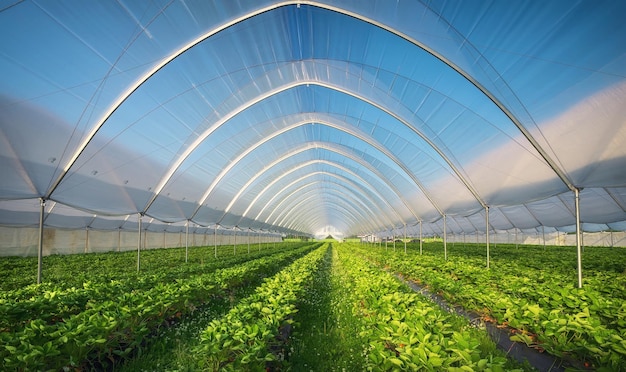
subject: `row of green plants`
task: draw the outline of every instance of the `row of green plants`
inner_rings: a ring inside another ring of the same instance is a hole
[[[286,344],[293,321],[292,317],[297,311],[296,304],[299,297],[305,294],[305,288],[315,273],[329,247],[327,243],[295,262],[267,280],[255,290],[255,293],[241,301],[223,317],[212,321],[200,335],[200,343],[195,350],[199,360],[199,368],[212,371],[223,370],[264,370],[272,362],[280,363],[284,357],[284,345]]]
[[[32,319],[40,319],[50,323],[84,310],[89,304],[106,300],[119,293],[135,291],[150,288],[163,282],[174,282],[182,278],[189,278],[202,274],[210,273],[220,268],[227,267],[279,252],[292,250],[294,245],[288,244],[258,252],[252,252],[248,255],[224,256],[206,263],[189,262],[172,264],[170,260],[174,252],[164,250],[152,260],[152,269],[139,272],[132,270],[114,279],[109,279],[110,264],[102,258],[115,262],[120,259],[114,255],[88,257],[91,255],[64,256],[65,261],[58,261],[56,267],[65,267],[64,273],[80,272],[80,264],[86,261],[104,263],[90,276],[91,280],[82,282],[80,287],[68,286],[68,283],[53,283],[49,282],[39,285],[33,285],[11,290],[4,290],[0,296],[0,331],[15,331]]]
[[[30,288],[43,289],[54,287],[81,287],[83,282],[92,281],[98,282],[112,280],[118,280],[137,276],[137,251],[126,251],[124,252],[112,252],[66,255],[52,255],[44,257],[42,267],[43,286],[36,285],[37,257],[0,257],[2,268],[0,272],[0,291],[12,291],[23,287],[27,292]],[[296,248],[306,243],[262,243],[264,244],[210,246],[142,250],[140,257],[140,275],[159,274],[165,271],[176,277],[189,275],[221,267],[264,255],[276,250]]]
[[[169,322],[191,313],[215,296],[227,296],[230,289],[245,285],[249,281],[274,271],[316,247],[309,244],[297,249],[290,249],[226,268],[174,280],[153,281],[151,276],[140,278],[131,290],[120,281],[88,283],[82,287],[86,290],[97,288],[94,293],[101,291],[102,295],[96,301],[88,300],[84,308],[75,313],[43,317],[35,317],[23,323],[23,327],[15,329],[3,329],[0,333],[0,370],[58,370],[72,368],[104,369],[129,355],[145,342],[159,327],[166,326]]]
[[[362,256],[365,252],[355,244],[344,244],[338,250],[336,258],[343,269],[343,279],[351,289],[352,312],[360,319],[359,335],[365,348],[366,366],[367,370],[489,371],[520,370],[498,351],[484,329],[475,328],[465,318],[446,312],[436,304],[416,293],[391,274],[364,260]]]
[[[576,288],[575,249],[555,248],[519,247],[500,245],[494,249],[490,269],[485,268],[484,252],[475,246],[457,250],[444,259],[441,245],[436,245],[420,256],[418,246],[409,246],[407,252],[376,247],[359,247],[358,252],[379,266],[401,274],[405,277],[443,296],[449,302],[482,314],[485,320],[511,327],[515,333],[510,338],[562,358],[576,366],[608,371],[626,370],[626,270],[620,269],[626,261],[624,250],[587,248],[584,255],[585,263],[584,288]],[[604,261],[612,262],[608,266]]]

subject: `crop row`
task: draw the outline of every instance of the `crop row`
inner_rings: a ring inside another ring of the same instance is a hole
[[[283,251],[287,251],[289,247],[281,247],[277,249],[267,250],[247,256],[228,257],[213,261],[210,265],[188,264],[170,265],[167,260],[169,252],[162,252],[163,260],[159,261],[160,265],[157,273],[136,273],[111,280],[103,279],[101,274],[95,273],[93,280],[82,283],[79,288],[56,285],[35,285],[20,289],[4,291],[0,297],[0,331],[15,331],[32,319],[40,319],[46,322],[54,322],[80,312],[96,303],[106,300],[120,293],[135,291],[151,288],[160,283],[175,282],[183,278],[189,278],[210,273],[221,267],[228,267],[268,255]],[[68,256],[67,260],[66,271],[72,272],[75,261],[82,262],[86,257]],[[99,273],[107,270],[108,265],[103,265]],[[106,256],[115,262],[115,257],[110,255]]]
[[[362,259],[360,250],[355,252],[356,245],[344,245],[338,251],[336,258],[343,270],[343,281],[351,286],[353,313],[361,319],[360,336],[366,346],[366,365],[368,370],[442,370],[455,371],[459,370],[492,371],[512,370],[507,358],[495,351],[495,346],[488,339],[485,330],[472,327],[467,320],[444,311],[438,305],[415,293],[388,273]]]
[[[222,318],[213,320],[200,335],[201,341],[195,351],[199,356],[199,367],[205,370],[263,370],[266,363],[278,360],[277,351],[286,340],[288,330],[292,322],[292,317],[297,310],[295,305],[299,296],[303,295],[307,284],[314,274],[328,249],[326,244],[320,248],[301,258],[266,281],[256,289],[255,293],[243,300]]]
[[[410,248],[406,255],[402,250],[396,251],[370,247],[366,249],[361,248],[357,251],[378,265],[387,267],[443,296],[450,302],[481,314],[488,320],[511,327],[519,331],[511,339],[548,352],[572,362],[600,369],[611,370],[626,369],[626,304],[623,300],[625,283],[623,275],[599,272],[595,276],[593,270],[588,270],[584,289],[575,288],[571,266],[569,272],[557,264],[542,270],[536,261],[544,261],[548,255],[554,262],[560,259],[552,252],[535,250],[533,255],[526,254],[524,262],[506,259],[506,248],[499,248],[502,259],[494,262],[488,271],[483,262],[470,258],[455,256],[447,261],[440,255],[420,255]],[[520,253],[516,249],[511,256]]]
[[[3,345],[0,349],[0,370],[57,370],[88,365],[97,369],[115,362],[116,358],[125,357],[142,344],[155,329],[165,324],[167,320],[177,318],[194,311],[200,305],[230,288],[243,285],[250,280],[274,271],[313,248],[311,245],[279,253],[208,273],[171,281],[158,282],[129,291],[114,283],[87,284],[87,288],[99,287],[107,295],[98,301],[89,301],[83,310],[69,316],[29,320],[20,330],[0,332],[0,338]]]
[[[114,252],[48,256],[43,258],[43,281],[41,285],[34,284],[37,265],[37,257],[1,257],[2,267],[0,274],[0,290],[11,291],[11,296],[18,296],[21,291],[24,296],[31,296],[46,290],[56,290],[63,288],[80,287],[85,282],[103,282],[113,280],[133,279],[151,275],[167,275],[173,278],[189,276],[242,262],[276,252],[301,247],[303,243],[279,243],[277,244],[265,244],[261,250],[258,246],[248,252],[246,245],[237,247],[235,255],[233,246],[217,246],[217,257],[215,257],[214,247],[190,247],[188,251],[188,260],[185,261],[185,248],[152,249],[141,252],[141,269],[137,273],[137,252]],[[0,298],[5,297],[4,293],[0,292]]]

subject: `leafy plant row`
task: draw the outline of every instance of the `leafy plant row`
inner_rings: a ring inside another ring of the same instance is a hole
[[[626,305],[622,298],[626,282],[623,275],[588,271],[584,289],[575,288],[572,272],[552,263],[552,269],[541,270],[533,255],[528,255],[524,263],[506,259],[504,247],[499,248],[502,259],[494,262],[488,271],[484,266],[484,262],[461,256],[455,256],[447,261],[440,255],[418,255],[416,251],[409,249],[408,254],[377,248],[360,249],[358,251],[381,266],[386,266],[412,280],[429,287],[431,291],[440,293],[449,301],[482,314],[485,319],[495,321],[518,330],[511,338],[576,363],[607,371],[626,369]],[[552,251],[534,253],[559,261]],[[612,281],[605,281],[608,275]],[[519,252],[513,251],[512,257]]]
[[[0,332],[0,370],[58,370],[71,367],[80,368],[86,365],[98,369],[114,362],[117,358],[127,356],[140,345],[157,328],[164,324],[169,319],[180,317],[194,310],[213,296],[222,295],[227,288],[243,285],[250,279],[275,270],[315,247],[311,245],[254,260],[233,267],[221,269],[214,272],[169,282],[152,283],[150,287],[129,291],[121,290],[117,292],[107,289],[108,298],[95,302],[89,302],[84,311],[51,322],[41,319],[33,319],[17,332]],[[106,282],[92,285],[107,287]]]
[[[328,243],[320,248],[301,258],[274,276],[268,279],[249,297],[243,300],[239,304],[223,317],[212,321],[206,329],[200,334],[201,341],[196,350],[200,361],[200,368],[215,371],[223,369],[234,370],[248,370],[263,369],[265,363],[277,360],[277,355],[271,351],[272,345],[282,342],[277,336],[282,332],[286,332],[286,328],[292,323],[291,317],[297,310],[295,304],[298,298],[304,291],[305,286],[316,270],[328,248]]]
[[[109,280],[106,271],[110,265],[102,265],[99,272],[94,274],[92,279],[81,284],[78,288],[65,285],[54,285],[46,284],[29,286],[25,288],[4,291],[0,296],[0,331],[14,331],[24,326],[25,322],[34,319],[40,319],[50,323],[80,312],[96,303],[103,301],[118,293],[135,291],[150,288],[162,282],[175,282],[181,278],[187,278],[212,272],[221,267],[227,267],[268,255],[294,248],[292,245],[252,253],[248,255],[230,256],[211,261],[210,264],[184,263],[173,265],[165,259],[172,256],[167,251],[163,251],[164,260],[158,261],[160,265],[151,272],[139,273],[135,271],[115,279]],[[73,264],[84,261],[86,257],[67,256],[66,272],[71,273]],[[117,261],[115,256],[107,255],[113,261]]]
[[[0,272],[0,298],[6,298],[7,294],[3,291],[10,291],[11,298],[27,298],[47,290],[55,290],[81,286],[85,282],[103,282],[114,280],[134,279],[152,275],[168,275],[173,279],[214,270],[221,267],[225,267],[276,252],[301,247],[305,243],[280,243],[265,245],[262,250],[257,247],[248,253],[246,246],[237,246],[237,254],[233,254],[233,246],[218,246],[218,256],[214,256],[214,247],[190,247],[187,262],[185,260],[185,248],[152,249],[141,252],[141,270],[137,274],[137,252],[114,252],[48,256],[43,258],[43,284],[34,284],[37,264],[36,257],[0,257],[2,268]],[[27,274],[32,273],[32,277]]]
[[[367,368],[371,370],[421,370],[436,371],[440,370],[455,371],[469,370],[476,371],[495,371],[512,370],[507,359],[497,353],[485,330],[472,327],[466,319],[446,312],[434,303],[415,293],[388,273],[364,261],[360,255],[361,251],[355,251],[356,245],[348,245],[339,250],[338,258],[347,274],[345,280],[353,282],[353,290],[359,301],[354,304],[353,310],[362,320],[360,336],[364,338],[369,346],[367,353]]]

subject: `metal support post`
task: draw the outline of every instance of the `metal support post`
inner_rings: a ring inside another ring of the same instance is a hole
[[[185,261],[187,264],[188,260],[188,242],[189,224],[189,220],[187,220],[186,223],[186,229],[185,246]]]
[[[216,230],[217,232],[217,225],[215,225],[214,230],[214,257],[217,258],[217,235]]]
[[[89,226],[86,227],[85,242],[84,253],[88,253],[89,251]]]
[[[489,225],[489,207],[487,206],[485,207],[486,217],[486,247],[487,265],[487,269],[491,268],[490,267],[490,235],[489,230],[490,232]]]
[[[43,226],[44,222],[45,204],[45,200],[44,197],[39,199],[40,203],[39,228],[38,254],[38,259],[37,280],[37,284],[40,284],[42,279],[42,268],[43,248],[44,230]]]
[[[447,260],[447,237],[446,216],[444,213],[443,218],[443,236],[444,254],[444,260]]]
[[[580,214],[580,209],[579,205],[580,199],[580,189],[574,189],[575,199],[575,206],[576,228],[577,255],[578,286],[578,288],[582,288],[583,285],[582,280],[582,268],[581,237]]]
[[[406,241],[407,237],[406,232],[406,223],[404,223],[404,251],[405,255],[407,252],[407,248]]]
[[[422,239],[423,241],[422,228],[422,222],[420,219],[419,224],[419,232],[420,236],[419,239],[420,255],[422,255],[423,251],[423,244]]]
[[[142,239],[141,236],[142,223],[142,219],[143,215],[139,212],[138,219],[138,236],[137,255],[137,272],[141,271],[140,270],[140,255]]]

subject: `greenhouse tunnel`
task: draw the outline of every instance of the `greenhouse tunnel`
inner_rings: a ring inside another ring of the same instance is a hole
[[[444,241],[508,241],[550,244],[626,246],[626,22],[626,1],[482,1],[240,1],[9,1],[0,6],[0,128],[0,255],[34,255],[138,248],[185,245],[190,233],[194,243],[230,242],[230,236],[273,242],[287,235],[357,237],[376,242],[395,236],[443,236]],[[143,243],[137,243],[137,232],[145,231]]]

